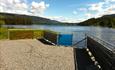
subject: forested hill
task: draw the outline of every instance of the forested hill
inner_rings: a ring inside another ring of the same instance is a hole
[[[78,24],[78,25],[87,26],[99,26],[108,27],[115,28],[115,14],[111,14],[113,15],[105,15],[99,18],[92,18]]]
[[[0,26],[1,24],[12,25],[30,25],[34,24],[41,25],[78,25],[74,23],[64,23],[54,20],[53,20],[46,18],[35,16],[23,15],[19,14],[5,13],[0,12]]]
[[[30,25],[35,24],[40,25],[38,24],[42,25],[41,24],[45,25],[43,24],[48,25],[74,25],[89,26],[97,26],[108,27],[115,28],[115,14],[110,15],[106,15],[99,18],[92,18],[80,23],[63,23],[58,21],[45,18],[41,17],[34,16],[24,15],[17,14],[5,13],[1,13],[0,11],[0,26],[1,24],[14,25]]]
[[[17,25],[24,25],[37,24],[51,24],[62,23],[55,20],[51,20],[46,18],[34,16],[22,15],[18,14],[4,13],[0,13],[0,23],[4,24],[8,24],[12,25],[10,24]]]

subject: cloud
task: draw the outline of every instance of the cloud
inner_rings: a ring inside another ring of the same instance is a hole
[[[82,19],[70,18],[65,17],[61,16],[53,16],[51,17],[52,16],[46,18],[50,18],[52,20],[56,20],[61,22],[65,22],[74,23],[78,23],[84,20]],[[45,15],[45,17],[46,17],[46,16]]]
[[[112,5],[110,6],[103,11],[103,13],[104,15],[109,14],[115,14],[115,5]]]
[[[17,14],[22,14],[22,13],[24,14],[24,12],[27,12],[28,11],[28,5],[25,2],[24,0],[5,0],[5,1],[4,0],[0,0],[0,7],[1,7],[1,10],[0,10],[1,12],[8,12],[8,13],[17,13]],[[25,13],[26,15],[27,13]],[[2,11],[1,10],[2,10]],[[29,13],[29,12],[28,13]]]
[[[19,14],[24,14],[31,15],[35,15],[40,16],[38,15],[43,15],[45,11],[49,6],[49,4],[47,4],[43,1],[39,2],[35,2],[33,1],[32,3],[28,4],[26,0],[0,0],[0,12],[14,13]],[[31,7],[31,8],[30,9],[30,7]]]
[[[91,4],[90,5],[89,10],[94,11],[102,11],[103,10],[102,6],[103,8],[104,2],[99,2],[101,3]]]
[[[88,17],[93,17],[97,18],[102,16],[105,15],[111,14],[115,14],[115,0],[102,0],[104,1],[93,4],[87,5],[89,6],[88,10],[90,10],[84,15],[90,16]],[[95,13],[91,13],[94,11],[95,11]],[[92,15],[91,16],[91,14],[92,14]]]
[[[49,7],[49,4],[45,4],[45,3],[46,2],[42,1],[38,3],[33,1],[31,5],[31,12],[34,13],[43,14],[45,10]]]
[[[94,15],[90,13],[86,13],[85,16],[88,18],[92,18],[93,16]]]
[[[50,18],[52,20],[63,21],[65,18],[62,16],[51,16],[47,17],[45,16],[43,17]]]
[[[23,3],[18,3],[16,4],[15,5],[15,9],[19,10],[17,9],[21,10],[25,10],[26,9],[27,11],[28,7],[27,4]]]

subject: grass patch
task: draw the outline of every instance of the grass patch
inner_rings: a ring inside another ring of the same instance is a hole
[[[0,40],[3,39],[8,39],[8,30],[9,29],[5,28],[0,27]]]
[[[23,39],[33,39],[33,31],[31,30],[9,30],[9,38],[10,40]]]
[[[23,39],[32,39],[37,38],[38,39],[43,38],[44,34],[44,31],[43,30],[39,30],[29,29],[8,29],[9,31],[9,38],[10,40]]]
[[[44,36],[45,33],[53,35],[52,37],[60,33],[56,32],[48,30],[43,30],[29,29],[21,29],[23,28],[19,29],[21,28],[17,29],[19,28],[14,29],[16,28],[10,29],[9,29],[1,27],[0,30],[0,40],[3,39],[17,40],[18,39],[40,39],[44,37],[45,35]],[[8,34],[9,34],[9,35],[8,36]],[[46,34],[46,36],[47,36],[47,35]],[[49,36],[49,35],[48,34],[48,36]],[[55,36],[55,38],[56,38],[56,37]]]
[[[34,30],[34,38],[35,38],[39,39],[44,37],[44,30]]]

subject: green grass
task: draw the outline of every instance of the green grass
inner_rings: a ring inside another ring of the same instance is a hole
[[[58,32],[56,32],[48,30],[43,30],[29,29],[21,29],[23,28],[19,29],[18,28],[14,29],[16,28],[10,29],[9,29],[1,27],[0,30],[0,40],[3,39],[17,40],[18,39],[39,39],[44,37],[44,31],[49,32],[54,34],[58,34]],[[8,36],[9,33],[9,38]]]
[[[8,30],[9,29],[5,28],[0,27],[0,39],[8,39]]]
[[[40,30],[30,29],[8,29],[9,33],[9,39],[13,40],[16,39],[14,40],[19,39],[33,39],[37,38],[38,39],[43,38],[44,34],[44,30]]]
[[[44,37],[44,30],[34,30],[34,37],[32,38],[36,38],[39,39]]]

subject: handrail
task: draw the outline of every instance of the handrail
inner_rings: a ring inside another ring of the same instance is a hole
[[[72,45],[73,46],[74,46],[87,39],[86,36],[85,38]]]
[[[115,46],[108,42],[97,37],[88,33],[86,33],[86,37],[87,36],[91,37],[101,44],[105,46],[105,48],[106,48],[111,51],[115,52]]]

